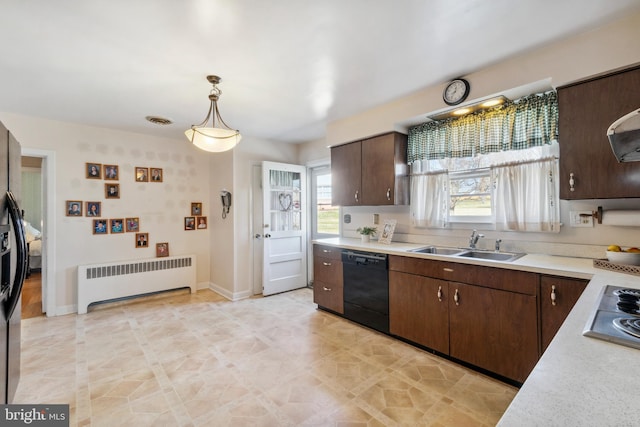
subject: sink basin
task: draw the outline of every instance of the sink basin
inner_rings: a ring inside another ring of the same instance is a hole
[[[441,247],[431,246],[414,249],[409,250],[409,252],[423,253],[443,255],[454,255],[462,253],[464,249],[454,248]]]
[[[513,261],[525,255],[526,254],[521,253],[499,252],[495,252],[475,250],[470,250],[460,253],[456,254],[456,256],[461,257],[471,258],[492,260],[499,261]]]

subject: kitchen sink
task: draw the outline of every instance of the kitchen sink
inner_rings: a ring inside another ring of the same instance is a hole
[[[425,247],[414,249],[409,250],[409,252],[423,253],[443,255],[456,255],[461,253],[465,250],[457,248],[440,247],[432,246]]]
[[[471,258],[492,260],[501,261],[513,261],[525,255],[524,253],[498,252],[485,251],[477,250],[468,250],[460,253],[456,254],[456,256],[461,257]]]

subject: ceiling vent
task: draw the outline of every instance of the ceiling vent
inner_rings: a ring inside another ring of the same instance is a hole
[[[154,124],[161,125],[168,125],[173,123],[172,120],[165,118],[157,116],[146,116],[145,119],[150,122]]]

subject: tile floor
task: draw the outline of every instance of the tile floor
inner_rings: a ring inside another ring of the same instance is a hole
[[[518,389],[464,368],[411,346],[317,309],[312,302],[312,290],[303,289],[274,296],[230,302],[207,289],[192,295],[182,291],[132,301],[98,306],[85,315],[70,315],[51,318],[41,317],[23,320],[22,375],[14,403],[70,403],[71,426],[475,426],[494,426]]]

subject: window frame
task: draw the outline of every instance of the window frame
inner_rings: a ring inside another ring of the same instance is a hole
[[[494,186],[493,175],[490,168],[475,168],[467,170],[451,172],[447,174],[449,192],[448,197],[449,201],[456,196],[452,192],[452,181],[457,180],[483,178],[489,178],[490,182],[489,191],[481,195],[488,195],[490,199],[491,211],[490,215],[451,215],[450,208],[447,212],[447,221],[451,228],[467,228],[463,225],[470,225],[474,227],[479,226],[485,228],[495,228],[495,217]]]
[[[310,196],[311,205],[310,214],[310,225],[311,240],[338,237],[341,235],[342,222],[338,220],[338,231],[336,234],[324,233],[318,233],[318,208],[317,210],[318,202],[317,185],[318,177],[322,175],[331,175],[331,165],[327,163],[327,164],[320,165],[309,168]],[[338,218],[341,219],[341,207],[338,207]]]

